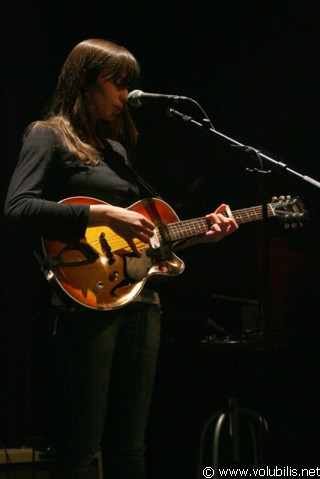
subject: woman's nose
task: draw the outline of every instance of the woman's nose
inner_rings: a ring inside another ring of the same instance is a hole
[[[120,93],[120,99],[122,103],[126,103],[128,100],[128,95],[129,93],[127,88],[123,89],[122,89]]]

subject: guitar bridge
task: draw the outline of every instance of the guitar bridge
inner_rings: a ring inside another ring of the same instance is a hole
[[[149,241],[150,246],[152,249],[156,249],[160,248],[161,244],[160,238],[159,236],[159,232],[157,228],[154,231],[154,235]]]

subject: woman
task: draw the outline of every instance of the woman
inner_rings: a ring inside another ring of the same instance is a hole
[[[107,225],[130,246],[135,257],[141,256],[136,240],[148,244],[155,228],[152,220],[137,212],[126,208],[140,198],[139,185],[131,168],[136,144],[137,132],[127,108],[128,93],[139,79],[140,69],[136,60],[128,50],[109,41],[93,39],[81,42],[70,53],[63,66],[54,95],[45,119],[31,124],[27,129],[19,160],[9,188],[5,210],[9,223],[27,232],[35,251],[41,235],[49,240],[76,241],[84,237],[87,228]],[[56,458],[55,473],[57,478],[87,478],[89,467],[99,446],[103,443],[106,457],[104,465],[108,478],[144,478],[144,438],[156,364],[160,332],[160,305],[157,293],[148,288],[148,284],[128,305],[109,311],[96,311],[90,308],[79,310],[70,306],[54,293],[50,294],[50,316],[53,326],[60,394],[55,439]],[[213,226],[206,233],[188,242],[218,241],[238,228],[235,221],[222,215],[225,208],[222,204],[214,213],[207,215]],[[108,204],[74,204],[58,202],[73,196],[83,196],[95,198]]]

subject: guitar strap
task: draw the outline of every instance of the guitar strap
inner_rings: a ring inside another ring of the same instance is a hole
[[[136,172],[135,173],[134,171],[137,182],[149,193],[154,197],[158,198],[163,200],[163,199],[159,193]]]

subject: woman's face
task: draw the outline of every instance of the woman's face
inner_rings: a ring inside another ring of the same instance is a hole
[[[88,93],[91,105],[91,113],[93,121],[101,120],[110,121],[114,121],[122,111],[124,107],[124,103],[126,103],[128,99],[128,88],[119,81],[111,81],[106,79],[104,74],[100,74],[93,86],[89,89]]]

